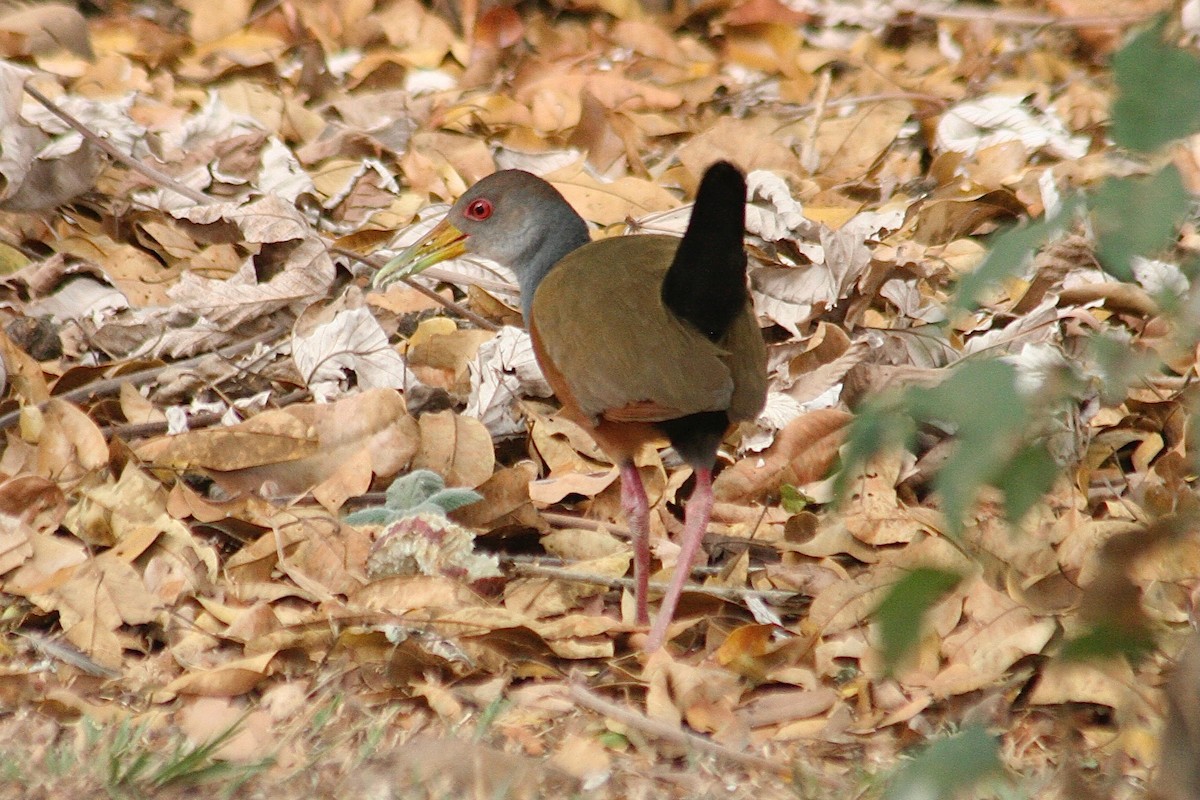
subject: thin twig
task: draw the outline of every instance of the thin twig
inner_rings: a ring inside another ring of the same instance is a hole
[[[626,539],[632,539],[634,535],[626,528],[612,524],[569,514],[554,512],[544,511],[540,514],[545,520],[555,526],[596,531],[605,530]]]
[[[814,108],[808,121],[808,129],[801,148],[800,161],[803,168],[815,173],[819,164],[819,157],[816,151],[816,141],[820,128],[820,124],[826,110],[832,79],[832,69],[826,69],[821,71],[814,102]]]
[[[137,386],[155,380],[166,370],[185,368],[196,365],[216,354],[220,358],[229,359],[279,335],[284,330],[277,326],[260,335],[213,352],[204,353],[182,361],[174,362],[98,381],[81,386],[52,398],[77,403],[96,397],[108,395],[117,392],[123,384],[128,383]],[[21,408],[0,416],[0,431],[10,428],[20,420]],[[36,405],[40,408],[44,408],[47,401]]]
[[[791,770],[787,764],[740,751],[661,721],[650,718],[632,709],[612,702],[591,691],[578,682],[570,682],[568,686],[569,696],[578,704],[643,733],[695,750],[709,753],[743,766],[756,768],[778,774],[791,775]]]
[[[555,555],[539,555],[516,553],[496,553],[501,564],[514,565],[532,565],[567,568],[576,562]],[[692,569],[692,575],[715,576],[721,575],[724,571],[722,567],[694,565]]]
[[[506,292],[514,294],[519,293],[519,287],[509,281],[498,279],[490,279],[476,275],[467,274],[454,269],[448,269],[437,267],[431,267],[423,270],[422,274],[430,278],[441,282],[452,283],[459,285],[474,286],[491,292]]]
[[[991,7],[960,4],[954,7],[914,5],[897,9],[903,12],[930,19],[971,21],[980,20],[1002,25],[1033,27],[1082,28],[1131,26],[1149,20],[1153,14],[1132,14],[1080,16],[1059,16],[1029,12],[999,10]]]
[[[168,430],[168,421],[159,421],[139,423],[128,423],[104,426],[100,429],[106,439],[116,438],[127,441],[165,434]],[[225,417],[225,412],[213,411],[203,411],[190,416],[187,421],[189,431],[201,430],[218,424]],[[302,390],[296,390],[277,399],[271,404],[271,409],[278,409],[287,407],[309,397],[309,392]]]
[[[581,572],[562,567],[557,567],[535,564],[523,564],[513,563],[513,569],[523,574],[548,577],[571,582],[604,586],[611,589],[634,588],[634,579],[620,577],[611,577],[594,573]],[[713,596],[719,599],[737,601],[754,598],[779,605],[787,604],[795,598],[797,593],[780,590],[762,590],[743,588],[706,586],[688,582],[685,586],[685,591]],[[668,587],[666,583],[651,582],[649,588],[665,592]]]
[[[114,159],[151,180],[160,186],[171,190],[201,205],[212,204],[215,199],[181,183],[174,178],[120,151],[77,119],[62,109],[45,95],[28,83],[23,88],[29,95],[69,126],[78,132],[90,143]]]
[[[604,530],[624,539],[632,541],[633,535],[629,529],[612,523],[604,522],[564,513],[541,511],[541,517],[556,527],[565,528],[576,528],[595,531]],[[717,546],[740,546],[763,552],[775,554],[779,552],[779,548],[770,543],[741,536],[733,536],[715,533],[710,530],[704,533],[704,543],[710,547]]]

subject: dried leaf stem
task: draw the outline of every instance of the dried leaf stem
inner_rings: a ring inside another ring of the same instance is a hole
[[[129,383],[137,386],[157,379],[163,371],[197,365],[214,354],[222,358],[231,358],[253,348],[262,342],[269,341],[285,331],[277,326],[252,338],[213,352],[206,352],[191,358],[89,383],[53,397],[71,402],[81,402],[91,398],[108,395],[118,391],[123,384]],[[0,431],[13,427],[20,420],[21,408],[0,416]],[[37,404],[40,409],[45,407],[45,402]]]
[[[743,752],[658,720],[652,719],[632,709],[609,701],[576,682],[568,684],[569,697],[580,705],[643,733],[686,747],[720,757],[741,765],[790,776],[791,771],[788,764]]]
[[[942,20],[988,21],[996,24],[1031,27],[1077,28],[1131,26],[1144,22],[1153,15],[1145,13],[1080,16],[1060,16],[1042,13],[1001,10],[988,6],[972,6],[968,4],[958,4],[954,9],[941,5],[913,5],[903,10],[916,16]]]
[[[201,205],[212,204],[215,200],[201,192],[185,185],[168,175],[120,151],[77,119],[65,111],[37,89],[26,82],[24,91],[69,126],[78,132],[90,143],[112,158],[163,187],[171,190]]]
[[[633,580],[629,578],[618,578],[559,567],[536,564],[512,563],[513,569],[523,574],[547,577],[570,582],[604,586],[610,588],[633,588]],[[796,593],[782,590],[762,590],[733,587],[706,586],[688,582],[685,586],[686,591],[709,595],[720,599],[738,601],[750,598],[757,598],[770,603],[781,605],[789,603],[796,597]],[[662,591],[667,590],[667,583],[651,582],[650,587],[655,590]]]

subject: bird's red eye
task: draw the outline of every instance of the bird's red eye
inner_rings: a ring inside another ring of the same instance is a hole
[[[481,197],[470,202],[465,209],[465,216],[470,219],[480,221],[488,219],[493,214],[493,206],[491,202]]]

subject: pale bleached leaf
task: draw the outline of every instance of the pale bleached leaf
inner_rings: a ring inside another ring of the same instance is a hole
[[[1165,294],[1176,297],[1182,297],[1190,289],[1190,283],[1177,265],[1164,261],[1135,256],[1132,261],[1132,268],[1135,279],[1148,292],[1153,295]]]
[[[293,336],[292,347],[293,359],[302,378],[310,388],[325,384],[322,395],[327,397],[336,392],[336,387],[344,385],[349,375],[354,374],[356,385],[361,388],[406,388],[420,383],[406,366],[403,359],[390,344],[378,322],[367,308],[340,311],[328,322],[318,325],[306,334]]]
[[[186,272],[167,294],[181,307],[198,313],[215,326],[229,330],[249,320],[265,316],[292,303],[306,303],[323,295],[332,282],[334,269],[326,248],[319,240],[313,238],[303,241],[288,253],[288,265],[265,283],[258,283],[253,265],[248,262],[233,276],[224,280],[201,278]],[[272,224],[268,221],[258,232],[265,234]]]
[[[1030,107],[1028,96],[1015,94],[995,94],[958,103],[946,111],[938,123],[935,136],[937,150],[959,152],[972,155],[981,150],[1001,143],[1018,141],[1030,151],[1043,150],[1058,158],[1079,159],[1088,152],[1089,142],[1088,137],[1070,136],[1062,122],[1051,110],[1039,111]]]
[[[816,238],[818,225],[804,218],[802,205],[794,199],[784,179],[775,173],[765,170],[754,170],[746,176],[747,190],[746,231],[767,241],[777,241],[799,237]]]
[[[552,394],[533,353],[532,345],[528,332],[507,325],[493,338],[480,346],[476,359],[470,364],[471,394],[464,414],[477,418],[484,423],[494,438],[504,438],[524,433],[526,429],[517,409],[518,401],[527,396],[546,397]]]
[[[281,198],[292,204],[301,194],[314,191],[314,185],[311,177],[306,173],[293,153],[277,137],[270,137],[262,152],[262,168],[259,175],[258,189],[266,195]],[[394,180],[390,187],[393,192],[396,188]]]
[[[1049,297],[1035,308],[1005,325],[969,339],[965,344],[962,351],[964,356],[987,351],[998,356],[1012,351],[1028,343],[1046,341],[1056,334],[1056,322],[1060,315],[1056,306],[1057,297]]]

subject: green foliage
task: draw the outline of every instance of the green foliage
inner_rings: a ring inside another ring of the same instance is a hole
[[[915,439],[916,427],[912,416],[905,406],[904,395],[873,398],[860,406],[848,430],[842,456],[842,468],[835,478],[834,489],[835,495],[844,498],[849,488],[849,483],[863,465],[875,454],[894,447],[911,447]]]
[[[973,308],[986,288],[1009,276],[1017,274],[1028,264],[1036,250],[1046,242],[1060,235],[1074,220],[1083,203],[1083,197],[1073,197],[1063,204],[1059,212],[1045,219],[1010,228],[992,238],[990,250],[982,263],[972,272],[964,276],[958,285],[954,300],[954,308],[961,310]]]
[[[885,800],[950,800],[966,790],[977,786],[981,781],[1001,774],[998,740],[979,727],[971,727],[933,744],[900,770],[889,784],[883,796]]]
[[[106,795],[113,798],[141,798],[154,796],[163,790],[206,786],[214,789],[213,797],[233,796],[245,782],[271,764],[269,760],[240,764],[217,759],[216,754],[238,731],[241,722],[232,725],[213,739],[200,745],[190,744],[180,733],[165,751],[151,747],[148,724],[135,725],[127,720],[110,726],[103,726],[86,717],[82,722],[83,752],[77,752],[68,744],[48,752],[43,763],[29,766],[29,772],[44,771],[59,777],[86,769],[104,788]],[[34,777],[31,773],[21,777],[28,784]]]
[[[460,488],[446,489],[442,476],[428,470],[416,470],[396,479],[388,488],[384,505],[365,508],[346,516],[346,522],[353,525],[366,524],[387,525],[400,519],[422,513],[436,513],[444,516],[454,510],[482,499],[482,495],[470,489]]]
[[[1188,50],[1165,43],[1165,17],[1159,20],[1133,38],[1113,57],[1113,71],[1119,95],[1113,105],[1111,133],[1117,145],[1148,155],[1174,141],[1200,131],[1200,58]],[[1104,269],[1124,281],[1132,278],[1131,262],[1134,256],[1149,255],[1170,245],[1189,209],[1189,196],[1177,168],[1168,166],[1146,177],[1109,178],[1094,194],[1091,204],[1099,246],[1098,255]]]
[[[957,441],[952,453],[937,474],[934,483],[942,498],[948,523],[953,531],[959,530],[964,516],[983,484],[991,483],[1009,468],[1013,452],[1028,423],[1029,411],[1026,401],[1016,392],[1015,370],[1011,365],[995,360],[969,363],[957,369],[950,379],[933,388],[911,390],[909,400],[910,411],[921,421],[948,423],[953,427]]]
[[[994,237],[990,251],[983,263],[960,282],[955,299],[956,308],[972,309],[987,286],[1018,273],[1041,245],[1059,235],[1071,222],[1085,202],[1091,214],[1098,240],[1098,255],[1104,269],[1123,281],[1132,279],[1131,258],[1153,254],[1171,244],[1189,208],[1189,197],[1178,170],[1169,166],[1146,177],[1111,178],[1088,197],[1071,197],[1056,214],[1041,220],[1012,228]],[[1111,135],[1117,145],[1148,155],[1172,142],[1200,131],[1200,56],[1164,42],[1165,20],[1161,19],[1129,41],[1113,58],[1113,70],[1118,92],[1112,111]]]
[[[1098,257],[1105,270],[1122,280],[1133,280],[1132,263],[1133,256],[1151,254],[1164,248],[1175,239],[1180,223],[1188,211],[1189,197],[1178,170],[1170,165],[1154,175],[1143,178],[1109,178],[1092,198],[1093,219],[1098,239]]]
[[[1032,401],[1017,390],[1015,368],[997,360],[957,364],[951,377],[933,388],[916,388],[863,404],[849,432],[835,491],[845,499],[850,481],[873,454],[892,447],[912,447],[918,426],[935,426],[954,436],[953,448],[933,479],[951,533],[957,533],[984,485],[1003,491],[1005,517],[1017,523],[1053,485],[1060,469],[1038,432],[1053,426],[1051,417],[1082,398],[1083,382],[1066,381]],[[1190,198],[1179,170],[1170,165],[1149,174],[1109,178],[1097,189],[1069,198],[1051,216],[1003,231],[992,238],[990,252],[978,268],[959,282],[953,306],[961,312],[975,307],[989,286],[1023,271],[1041,246],[1062,234],[1086,212],[1096,233],[1100,266],[1121,280],[1132,280],[1134,257],[1154,255],[1172,245],[1190,209]],[[1200,131],[1200,59],[1194,53],[1167,43],[1165,21],[1161,19],[1131,40],[1112,60],[1118,95],[1113,107],[1111,132],[1115,143],[1139,155],[1152,154],[1171,142]],[[877,612],[885,661],[889,670],[917,644],[922,614],[952,585],[952,576],[932,570],[918,570],[894,587]],[[1088,349],[1102,376],[1101,393],[1108,402],[1122,400],[1128,387],[1157,365],[1118,338],[1095,337]],[[1131,636],[1101,624],[1065,646],[1065,658],[1127,657],[1135,660],[1154,645],[1148,636]],[[934,768],[919,760],[897,783],[915,787],[923,780],[936,789],[921,796],[948,796],[952,784],[937,782]],[[945,753],[953,747],[984,747],[965,733],[960,745],[945,744]],[[941,744],[925,754],[931,764],[944,753]],[[909,796],[889,791],[888,797]]]
[[[1172,141],[1200,131],[1200,59],[1192,52],[1165,44],[1163,38],[1166,18],[1159,18],[1157,22],[1130,40],[1113,58],[1112,65],[1118,96],[1113,106],[1111,133],[1116,145],[1148,154]]]
[[[474,737],[476,741],[482,740],[484,736],[492,727],[504,711],[511,705],[511,701],[501,696],[494,699],[482,711],[477,721]]]
[[[920,640],[922,620],[927,611],[960,583],[962,577],[956,573],[930,568],[919,568],[909,573],[893,586],[875,612],[875,618],[878,623],[885,669],[890,676],[906,657],[915,651]]]
[[[780,502],[785,511],[791,514],[795,514],[805,510],[812,503],[812,499],[799,491],[794,485],[788,484],[783,484],[780,488]]]
[[[984,485],[992,485],[1007,492],[1005,509],[1011,522],[1017,522],[1052,485],[1058,471],[1043,444],[1030,441],[1031,402],[1017,391],[1015,368],[998,360],[966,362],[946,381],[932,388],[915,387],[890,400],[879,400],[862,408],[850,429],[845,455],[846,469],[837,477],[836,490],[843,496],[848,487],[847,482],[861,465],[875,453],[890,446],[908,446],[913,440],[916,423],[937,425],[953,433],[956,440],[953,450],[934,478],[934,486],[940,493],[951,532],[959,532],[967,511]]]
[[[1015,454],[995,478],[994,485],[1004,492],[1004,511],[1008,520],[1021,520],[1053,484],[1060,468],[1042,442],[1035,442],[1027,445]]]
[[[1066,661],[1094,661],[1117,657],[1122,657],[1135,664],[1154,650],[1155,644],[1152,634],[1145,630],[1131,630],[1126,627],[1119,627],[1110,623],[1101,623],[1093,626],[1085,633],[1064,643],[1060,655]]]
[[[1120,402],[1126,394],[1128,389],[1145,374],[1155,367],[1155,357],[1149,353],[1140,353],[1131,349],[1129,341],[1122,337],[1102,336],[1092,336],[1088,342],[1089,357],[1096,365],[1102,377],[1100,388],[1103,401],[1111,403]]]

